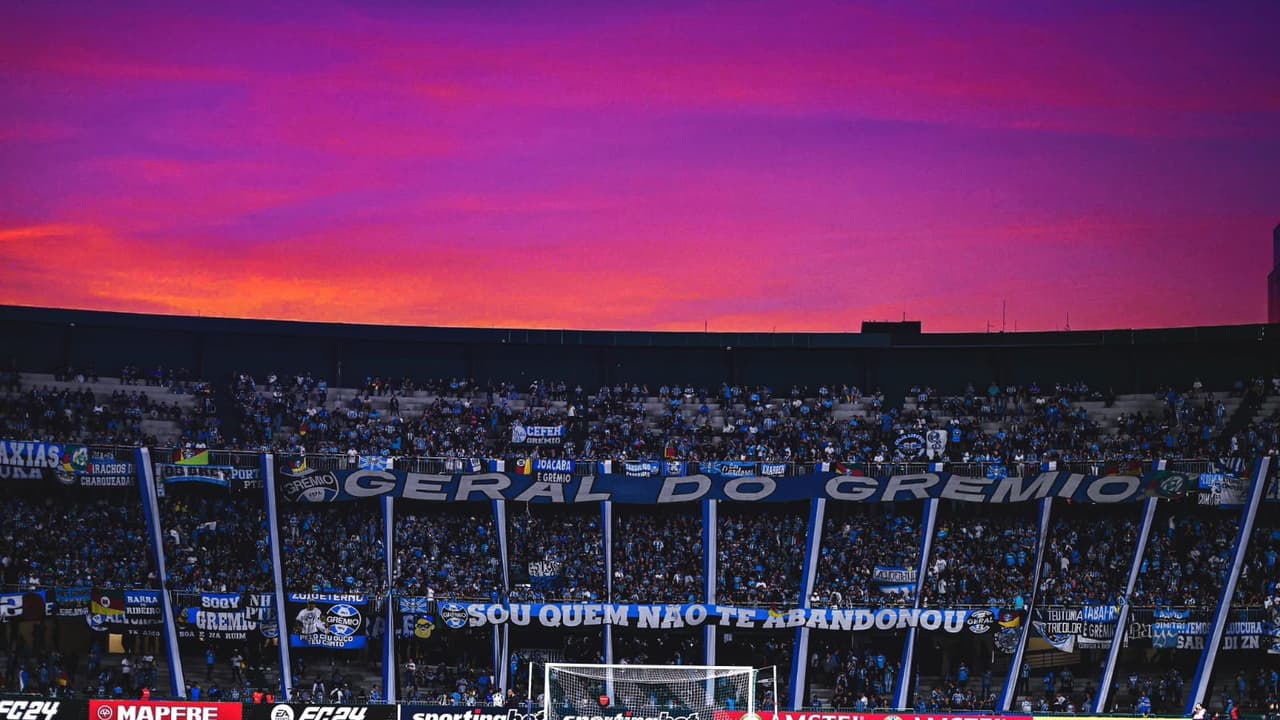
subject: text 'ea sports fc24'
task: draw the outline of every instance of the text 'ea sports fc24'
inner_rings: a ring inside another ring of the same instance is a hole
[[[544,668],[541,691],[545,720],[592,720],[596,718],[626,717],[630,720],[714,720],[717,712],[738,711],[753,717],[761,699],[768,697],[767,716],[774,717],[777,709],[772,688],[776,686],[776,668],[759,669],[743,666],[676,666],[579,664],[549,663]],[[531,696],[539,689],[531,686]]]

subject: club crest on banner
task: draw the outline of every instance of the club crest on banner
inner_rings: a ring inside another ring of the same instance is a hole
[[[445,603],[440,606],[439,615],[446,625],[448,627],[452,629],[460,629],[467,626],[468,622],[468,614],[465,608],[461,605],[457,603]]]

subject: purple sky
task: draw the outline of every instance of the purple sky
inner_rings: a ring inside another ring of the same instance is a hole
[[[163,313],[426,325],[710,330],[854,330],[867,319],[921,319],[927,331],[982,331],[1008,307],[1008,329],[1098,328],[1263,322],[1271,231],[1280,215],[1280,3],[777,2],[641,3],[343,3],[320,0],[294,3],[7,3],[0,7],[0,303]]]

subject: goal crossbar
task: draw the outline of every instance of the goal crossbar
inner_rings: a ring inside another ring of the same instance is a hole
[[[712,720],[716,712],[737,710],[754,714],[757,700],[756,684],[760,671],[749,666],[560,663],[545,663],[543,670],[542,704],[545,720],[578,720],[627,716],[642,719],[661,718]]]

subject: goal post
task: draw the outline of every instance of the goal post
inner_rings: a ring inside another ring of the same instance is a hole
[[[756,720],[759,706],[758,685],[762,671],[748,666],[713,666],[547,663],[543,670],[542,705],[545,720]]]

